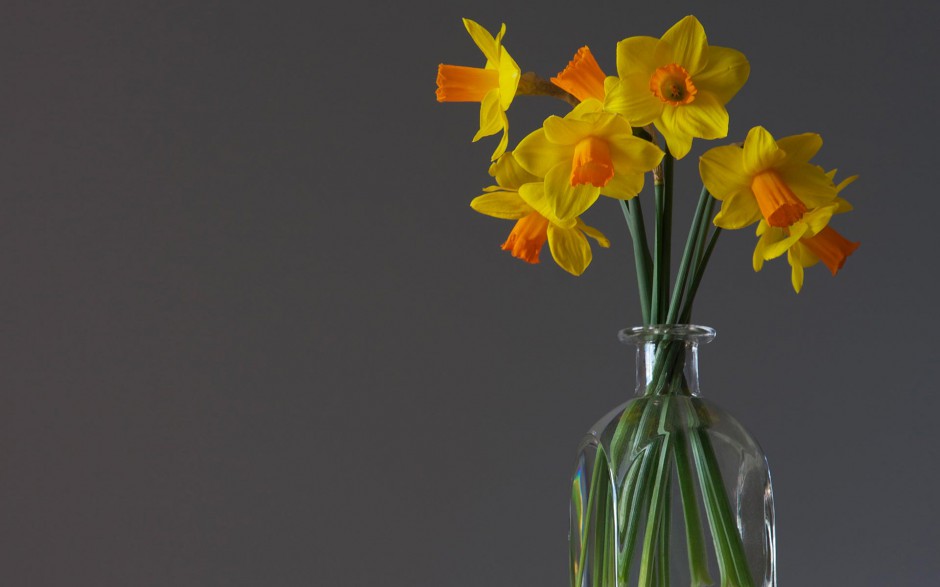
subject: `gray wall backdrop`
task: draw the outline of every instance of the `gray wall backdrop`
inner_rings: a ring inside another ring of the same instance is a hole
[[[495,140],[472,144],[477,107],[434,102],[436,64],[482,64],[460,23],[469,16],[492,30],[507,22],[507,46],[524,69],[553,76],[585,42],[612,73],[616,41],[631,35],[659,35],[686,13],[699,15],[713,44],[737,47],[751,59],[752,77],[731,104],[731,140],[760,123],[779,136],[815,130],[826,139],[818,163],[862,178],[845,193],[857,206],[837,227],[863,245],[835,280],[821,266],[808,271],[804,293],[794,295],[783,259],[755,275],[750,266],[753,232],[726,233],[703,285],[694,319],[720,332],[702,355],[703,391],[755,431],[771,462],[777,499],[780,585],[940,585],[938,493],[937,241],[938,9],[926,2],[543,2],[344,2],[319,8],[312,2],[6,2],[0,10],[0,224],[0,585],[285,585],[400,586],[565,585],[567,580],[567,487],[576,445],[591,423],[631,394],[633,358],[616,340],[616,330],[640,321],[629,244],[617,206],[605,200],[587,218],[614,239],[582,278],[574,279],[549,262],[527,267],[498,249],[511,224],[474,214],[467,204],[488,181],[485,166]],[[512,144],[565,105],[545,98],[520,98],[512,108]],[[677,230],[684,232],[698,188],[694,162],[708,145],[699,141],[679,167]]]

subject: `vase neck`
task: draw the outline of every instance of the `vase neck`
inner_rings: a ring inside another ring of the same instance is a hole
[[[711,328],[689,325],[657,325],[623,330],[620,334],[620,340],[636,347],[636,396],[642,396],[676,394],[690,396],[700,396],[698,360],[698,346],[713,339],[716,333]]]

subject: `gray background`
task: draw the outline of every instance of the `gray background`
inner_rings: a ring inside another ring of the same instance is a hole
[[[783,259],[753,273],[751,230],[724,235],[699,297],[694,321],[716,327],[720,337],[702,352],[703,393],[737,415],[760,439],[774,472],[781,586],[940,584],[937,366],[936,184],[938,9],[925,3],[723,2],[408,2],[373,4],[351,0],[319,9],[311,2],[6,2],[0,10],[0,219],[0,585],[564,585],[567,580],[567,484],[576,446],[589,425],[632,393],[632,356],[616,342],[616,330],[639,322],[630,248],[617,206],[604,200],[587,217],[614,240],[578,280],[548,262],[528,267],[498,249],[512,224],[475,214],[466,204],[487,183],[486,164],[496,139],[471,144],[478,108],[433,101],[436,64],[483,64],[459,20],[470,16],[491,30],[508,23],[507,47],[524,69],[553,76],[585,42],[612,74],[615,43],[628,35],[659,35],[687,12],[699,15],[713,44],[739,48],[751,59],[752,77],[731,104],[731,140],[760,123],[779,136],[815,130],[826,139],[818,163],[862,178],[845,193],[857,206],[836,228],[863,245],[835,280],[821,266],[808,271],[804,293],[794,295]],[[511,109],[511,145],[565,105],[545,98],[519,98]],[[708,145],[698,141],[679,167],[677,231],[684,232],[698,188],[694,162]]]

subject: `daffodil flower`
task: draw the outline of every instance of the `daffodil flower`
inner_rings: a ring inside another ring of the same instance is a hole
[[[673,26],[659,39],[643,36],[624,39],[617,45],[617,68],[619,78],[608,78],[605,109],[623,114],[634,126],[644,126],[653,123],[666,140],[670,152],[678,160],[690,151],[693,138],[715,139],[727,136],[729,116],[725,106],[745,83],[749,74],[749,63],[743,54],[733,49],[708,45],[704,29],[695,16],[687,16]]]
[[[491,166],[490,173],[496,178],[498,185],[485,188],[485,193],[475,198],[470,204],[473,209],[485,215],[517,221],[502,249],[510,252],[512,256],[533,264],[539,262],[539,254],[546,241],[555,262],[566,271],[577,276],[584,272],[592,260],[592,252],[586,236],[590,236],[603,248],[609,247],[609,240],[597,230],[587,225],[579,218],[563,221],[553,216],[546,200],[542,182],[536,177],[523,169],[513,157],[513,153],[507,153]]]
[[[602,195],[624,200],[631,199],[643,189],[644,174],[657,166],[665,154],[652,143],[634,136],[631,125],[621,116],[603,111],[603,104],[597,99],[586,99],[563,118],[554,115],[545,120],[542,127],[524,138],[513,152],[521,167],[538,177],[544,177],[544,189],[551,214],[562,220],[569,220],[584,212]]]
[[[580,101],[584,101],[591,98],[603,101],[605,97],[605,84],[606,76],[602,70],[588,47],[583,45],[576,53],[565,69],[556,76],[551,78],[551,82],[568,92]]]
[[[787,137],[777,140],[761,126],[751,128],[742,148],[736,145],[721,146],[709,150],[700,159],[699,169],[704,185],[715,198],[722,201],[722,206],[714,221],[715,225],[728,229],[744,228],[763,218],[772,227],[787,227],[800,220],[807,210],[832,204],[837,194],[837,187],[821,168],[809,162],[823,144],[819,134],[809,133]]]
[[[761,220],[757,229],[758,241],[753,254],[753,265],[755,272],[762,269],[764,261],[776,258],[786,252],[791,271],[791,281],[795,291],[800,293],[804,280],[804,269],[823,261],[834,277],[844,265],[848,257],[859,247],[859,243],[850,242],[827,224],[833,215],[850,211],[853,207],[845,200],[838,197],[830,205],[811,210],[804,214],[800,220],[785,228],[773,227],[765,220]],[[856,179],[853,175],[834,187],[837,192]],[[832,171],[827,176],[831,180],[836,172]]]
[[[439,102],[481,102],[480,127],[473,141],[502,132],[502,137],[491,159],[496,160],[504,153],[508,143],[508,119],[505,113],[511,105],[517,89],[521,72],[519,67],[502,45],[502,41],[506,28],[504,23],[495,38],[480,25],[470,19],[462,19],[466,29],[487,60],[484,68],[439,64],[436,95]]]

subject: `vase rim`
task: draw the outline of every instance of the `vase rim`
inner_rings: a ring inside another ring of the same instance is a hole
[[[713,340],[716,335],[715,329],[705,326],[689,324],[658,324],[656,325],[641,326],[626,328],[619,331],[618,336],[619,340],[624,343],[638,345],[650,342],[657,342],[669,340],[683,340],[691,343],[704,344]]]

